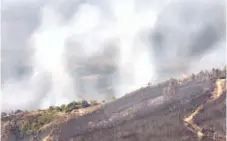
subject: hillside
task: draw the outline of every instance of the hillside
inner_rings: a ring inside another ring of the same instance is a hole
[[[57,112],[54,110],[44,110],[45,117],[51,116],[51,119],[48,119],[48,123],[33,132],[24,132],[21,130],[23,125],[21,122],[27,116],[23,114],[20,116],[10,116],[7,118],[2,118],[2,141],[28,141],[32,140],[37,141],[100,141],[194,141],[198,140],[205,141],[224,141],[226,134],[226,118],[226,101],[225,103],[226,95],[226,70],[213,69],[212,71],[201,71],[200,73],[189,76],[180,80],[172,79],[156,85],[150,85],[128,94],[121,98],[102,105],[101,104],[83,108],[86,113],[76,115],[72,112],[68,113],[62,112]]]

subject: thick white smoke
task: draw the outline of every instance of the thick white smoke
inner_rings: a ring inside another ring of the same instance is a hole
[[[36,31],[32,37],[33,46],[35,51],[34,58],[34,72],[33,77],[39,77],[39,74],[48,73],[51,75],[51,82],[52,80],[51,90],[47,92],[47,97],[43,98],[43,102],[44,102],[42,106],[46,107],[52,104],[54,105],[58,105],[69,102],[74,98],[76,99],[75,91],[73,85],[72,79],[68,73],[65,67],[65,63],[63,55],[65,48],[65,42],[68,36],[68,34],[65,28],[60,26],[59,23],[60,22],[56,13],[48,7],[44,7],[42,11],[42,20],[40,28]],[[64,95],[67,94],[67,96]]]
[[[162,55],[161,50],[157,52],[155,48],[156,44],[150,44],[150,34],[157,26],[156,24],[165,26],[166,23],[158,23],[160,16],[165,9],[172,2],[167,0],[162,1],[130,0],[100,0],[96,2],[89,1],[83,2],[73,2],[77,5],[69,9],[68,15],[72,15],[66,19],[64,13],[65,9],[61,9],[61,6],[68,2],[56,1],[43,2],[39,10],[40,20],[38,25],[30,35],[26,38],[26,45],[33,50],[29,53],[31,54],[32,69],[31,74],[26,77],[19,79],[12,78],[4,80],[2,87],[3,100],[2,105],[3,110],[16,109],[29,109],[44,108],[53,105],[60,105],[75,100],[87,99],[108,100],[114,95],[118,97],[126,93],[146,85],[149,81],[153,81],[159,79],[160,75],[159,69],[164,61],[168,62],[168,57],[172,58],[171,63],[175,62],[178,63],[181,58],[174,57],[180,49],[178,39],[166,37],[166,44],[170,44],[171,48],[165,47],[161,49],[165,50]],[[202,69],[201,64],[206,64],[209,59],[216,55],[209,54],[197,59],[201,62],[193,66],[193,69],[189,66],[195,62],[187,62],[187,72]],[[177,27],[181,26],[177,21],[173,21],[170,25]],[[165,78],[175,74],[170,72]],[[174,39],[171,44],[168,39]],[[186,46],[184,51],[191,47]],[[184,31],[182,35],[188,36]],[[222,66],[223,62],[217,65]],[[207,68],[207,64],[202,67]],[[188,42],[193,40],[184,40]],[[219,53],[223,51],[219,49]],[[155,56],[160,53],[160,56]]]
[[[70,95],[76,94],[71,98],[77,99],[76,92],[66,68],[63,56],[64,55],[65,43],[70,36],[74,36],[74,38],[80,38],[76,41],[81,45],[86,56],[91,56],[102,49],[105,41],[117,38],[121,41],[119,47],[120,54],[117,67],[120,77],[119,83],[116,89],[118,96],[120,96],[126,92],[129,92],[142,86],[147,84],[151,79],[153,74],[154,74],[148,51],[143,42],[139,39],[137,39],[138,33],[142,30],[150,30],[155,22],[158,12],[151,9],[145,9],[140,12],[136,12],[136,6],[135,1],[114,1],[109,3],[110,5],[110,9],[113,13],[112,17],[105,17],[100,9],[95,6],[86,3],[81,5],[78,10],[68,24],[60,25],[60,13],[58,13],[49,7],[44,7],[42,11],[42,20],[40,28],[35,34],[34,38],[35,56],[34,69],[36,73],[50,72],[52,76],[52,88],[48,95],[46,102],[50,101],[50,99],[54,97],[60,101],[58,102],[48,104],[61,104],[65,102],[64,99],[68,99]],[[137,47],[136,51],[132,49]],[[111,22],[110,18],[114,18]]]

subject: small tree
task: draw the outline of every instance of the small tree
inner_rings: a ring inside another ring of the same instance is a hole
[[[63,104],[61,106],[61,110],[64,111],[66,106],[67,105]]]
[[[152,85],[149,81],[148,86],[149,87],[153,86]]]
[[[227,66],[226,65],[223,69],[226,73],[227,67]]]
[[[75,102],[73,102],[69,103],[66,107],[65,105],[64,110],[66,112],[70,112],[75,109]]]
[[[15,114],[23,112],[22,110],[17,110],[16,109]]]
[[[54,111],[62,111],[62,109],[58,106],[57,105],[54,109],[56,110]]]
[[[3,117],[7,115],[7,113],[5,112],[1,112],[1,116]]]
[[[83,108],[89,107],[91,105],[85,100],[83,100],[81,104]]]
[[[196,75],[194,73],[193,73],[191,77],[193,81],[194,79],[195,81]]]
[[[54,110],[54,108],[55,107],[51,106],[49,108],[50,111]]]
[[[67,107],[75,107],[76,103],[77,102],[72,102],[68,104]]]
[[[79,103],[75,101],[71,102],[75,105],[78,105]]]

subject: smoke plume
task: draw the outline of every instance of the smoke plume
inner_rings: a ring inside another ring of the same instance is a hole
[[[2,2],[1,15],[2,13],[2,36],[1,61],[2,110],[24,109],[28,110],[47,107],[51,105],[59,105],[67,103],[73,100],[111,100],[112,96],[120,97],[126,93],[144,86],[149,82],[155,83],[173,77],[178,77],[183,74],[187,74],[204,69],[210,69],[216,67],[223,67],[225,64],[225,56],[226,52],[225,47],[226,38],[225,1],[223,0],[150,0],[74,0],[65,1],[61,0],[52,0],[48,1],[42,0],[6,0]]]

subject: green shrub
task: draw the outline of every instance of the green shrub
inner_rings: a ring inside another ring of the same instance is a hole
[[[67,113],[70,112],[76,108],[76,104],[78,104],[74,101],[70,103],[66,106],[65,106],[63,111]]]
[[[67,113],[70,112],[76,108],[72,106],[70,107],[66,107],[64,111]]]
[[[23,126],[22,131],[24,134],[27,133],[32,130],[32,126],[31,123],[27,122],[29,123],[27,123]]]
[[[58,106],[57,106],[53,109],[58,112],[62,111],[62,109]]]
[[[37,131],[43,126],[53,121],[56,117],[56,112],[54,111],[50,111],[48,112],[43,112],[38,114],[25,117],[24,122],[25,120],[25,123],[21,130],[25,135],[25,133],[29,133]]]
[[[75,104],[75,102],[72,102],[68,104],[67,107],[75,107],[76,102]]]
[[[74,101],[72,102],[74,105],[78,105],[79,103]]]
[[[66,106],[67,105],[63,104],[61,106],[62,111],[64,111],[64,110]]]

